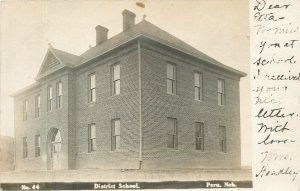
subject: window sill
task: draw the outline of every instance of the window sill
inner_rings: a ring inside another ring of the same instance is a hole
[[[180,150],[178,149],[167,148],[168,151],[174,152],[178,152]]]
[[[203,102],[203,99],[201,100],[194,99],[194,101],[199,102]]]
[[[167,95],[176,96],[180,96],[178,94],[174,94],[170,93],[167,92]]]
[[[96,101],[92,101],[94,102],[89,102],[86,104],[90,107],[94,106],[95,104],[96,106]]]
[[[112,150],[114,151],[110,150],[109,153],[121,153],[125,151],[122,150]]]
[[[195,150],[197,149],[193,150],[198,153],[207,153],[207,151],[203,150]]]
[[[93,155],[97,153],[95,149],[94,151],[88,152],[86,153],[89,155]]]
[[[122,95],[120,94],[115,94],[113,95],[109,96],[111,97],[116,97]]]

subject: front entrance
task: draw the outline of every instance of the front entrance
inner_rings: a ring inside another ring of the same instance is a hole
[[[61,159],[62,161],[61,143],[62,140],[60,131],[58,129],[54,128],[55,129],[51,129],[48,135],[48,149],[49,147],[48,156],[48,169],[51,170],[57,170],[62,168]]]

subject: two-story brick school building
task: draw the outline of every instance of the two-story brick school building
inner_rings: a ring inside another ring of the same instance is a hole
[[[104,169],[140,169],[205,168],[239,168],[241,159],[239,80],[246,74],[222,64],[145,20],[135,24],[135,14],[127,10],[123,10],[123,31],[110,39],[106,38],[109,30],[101,26],[96,26],[96,46],[91,48],[79,56],[74,55],[56,49],[50,46],[39,71],[34,84],[14,94],[15,106],[15,139],[16,143],[15,158],[16,170],[42,170],[95,168]]]

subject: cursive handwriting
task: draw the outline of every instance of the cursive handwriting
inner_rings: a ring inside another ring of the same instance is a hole
[[[260,177],[275,176],[281,176],[285,175],[287,176],[291,176],[293,181],[295,181],[296,178],[299,172],[300,171],[295,170],[289,166],[277,169],[276,170],[272,169],[269,168],[268,165],[263,165],[259,172],[260,173],[255,174],[256,177]]]
[[[268,110],[269,109],[261,108],[258,113],[255,117],[260,118],[282,118],[291,117],[296,113],[292,112],[288,113],[284,113],[284,109],[286,108],[276,108]]]
[[[292,160],[292,157],[290,155],[286,154],[279,154],[275,152],[263,151],[265,152],[261,152],[262,158],[261,163],[275,161],[288,160]]]
[[[265,10],[268,9],[266,10],[279,9],[286,9],[291,5],[289,4],[281,4],[283,5],[277,4],[273,4],[267,5],[266,1],[264,0],[256,0],[256,5],[254,7],[254,11],[261,11],[265,9]]]
[[[273,126],[269,126],[263,123],[259,123],[258,126],[260,126],[259,131],[258,129],[258,133],[262,132],[266,133],[267,131],[270,132],[283,132],[289,130],[287,127],[288,123],[288,122],[287,120],[284,124],[276,125],[272,127]],[[278,121],[277,122],[278,124]]]

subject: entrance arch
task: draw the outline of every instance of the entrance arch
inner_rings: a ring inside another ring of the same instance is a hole
[[[48,139],[47,143],[48,147],[48,152],[47,156],[48,170],[57,170],[62,168],[62,158],[61,145],[62,139],[60,131],[56,128],[51,128],[48,134]]]

